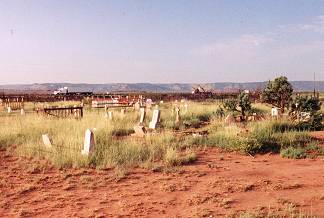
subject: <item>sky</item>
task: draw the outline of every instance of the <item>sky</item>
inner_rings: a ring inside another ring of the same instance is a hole
[[[324,0],[169,0],[84,0],[0,0],[0,84],[61,82],[82,83],[196,83],[266,81],[285,74],[289,80],[312,80],[315,71],[317,80],[324,80]]]

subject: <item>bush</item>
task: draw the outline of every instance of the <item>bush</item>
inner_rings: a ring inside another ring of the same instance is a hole
[[[287,147],[289,148],[282,149],[280,153],[281,156],[284,157],[292,159],[301,159],[306,158],[306,156],[305,149],[299,147],[295,148],[297,147]]]
[[[208,145],[217,146],[223,149],[242,152],[251,154],[271,152],[280,152],[281,149],[293,146],[293,147],[304,146],[312,141],[311,137],[305,132],[294,131],[294,125],[285,121],[281,123],[280,121],[272,121],[266,122],[251,123],[247,126],[248,130],[241,129],[237,127],[226,127],[222,129],[218,128],[210,134],[205,142]]]
[[[176,149],[171,147],[169,147],[166,152],[164,160],[165,160],[165,164],[168,166],[178,166],[193,163],[197,158],[196,154],[191,150],[189,149],[187,149],[184,155],[185,156],[180,156]]]
[[[225,112],[224,108],[220,107],[218,107],[215,112],[215,116],[218,118],[222,118],[225,117]]]

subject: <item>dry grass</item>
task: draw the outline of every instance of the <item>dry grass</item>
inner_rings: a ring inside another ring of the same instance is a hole
[[[127,168],[137,166],[144,166],[153,168],[157,164],[163,163],[167,166],[176,166],[194,162],[197,158],[194,150],[202,146],[216,146],[230,150],[238,150],[246,152],[258,152],[268,146],[270,142],[275,142],[277,147],[286,147],[307,138],[307,134],[291,131],[284,131],[280,130],[291,123],[272,121],[253,123],[244,126],[226,125],[218,118],[215,112],[220,104],[216,102],[206,102],[202,103],[188,102],[188,110],[185,109],[184,104],[179,102],[181,121],[179,125],[175,124],[174,103],[167,103],[160,105],[161,115],[161,124],[156,131],[150,133],[144,138],[136,138],[129,136],[140,117],[139,112],[128,108],[125,115],[121,114],[120,110],[114,109],[114,120],[105,119],[104,110],[86,108],[83,120],[50,118],[27,112],[27,116],[21,116],[17,113],[8,115],[3,112],[0,118],[0,147],[7,148],[17,145],[16,152],[20,155],[31,157],[41,157],[47,159],[59,168],[78,167],[116,168],[122,178]],[[85,130],[89,128],[95,132],[96,150],[91,156],[81,156]],[[194,129],[209,130],[209,136],[196,137],[175,134],[174,130]],[[42,142],[41,135],[46,133],[52,138],[53,148],[46,148]],[[261,104],[254,104],[254,108],[261,113],[269,113],[269,107]],[[153,110],[148,110],[145,125],[147,126],[152,117]],[[64,105],[76,105],[76,102],[65,102]],[[30,111],[35,105],[27,104]],[[61,106],[57,102],[55,106]]]

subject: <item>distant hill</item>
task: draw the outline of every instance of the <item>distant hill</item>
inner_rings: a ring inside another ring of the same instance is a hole
[[[51,92],[59,88],[67,86],[70,89],[68,90],[74,92],[89,91],[97,93],[110,92],[129,92],[133,91],[152,92],[191,92],[194,87],[200,86],[209,91],[226,92],[233,91],[241,89],[247,89],[252,90],[261,89],[265,86],[267,82],[251,82],[245,83],[223,82],[220,83],[191,84],[185,83],[119,83],[97,84],[88,84],[82,83],[78,84],[70,83],[53,83],[31,84],[20,84],[4,85],[0,85],[0,92],[15,91],[43,91]],[[296,91],[313,91],[314,87],[314,82],[310,81],[292,81],[291,83]],[[316,90],[320,91],[324,91],[324,81],[319,81],[321,82],[316,82]]]

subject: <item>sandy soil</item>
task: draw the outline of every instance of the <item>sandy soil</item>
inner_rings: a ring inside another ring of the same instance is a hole
[[[291,160],[282,158],[278,155],[267,154],[254,157],[230,153],[223,153],[216,149],[209,149],[198,153],[198,160],[194,165],[184,166],[172,172],[154,172],[142,169],[134,169],[128,176],[117,182],[113,170],[78,170],[72,169],[61,171],[52,167],[44,161],[27,159],[9,155],[4,151],[0,151],[0,217],[205,217],[221,217],[238,214],[247,211],[268,211],[270,207],[283,210],[286,203],[291,203],[306,213],[324,217],[324,160],[319,159]],[[314,134],[320,138],[324,137],[324,132]]]

